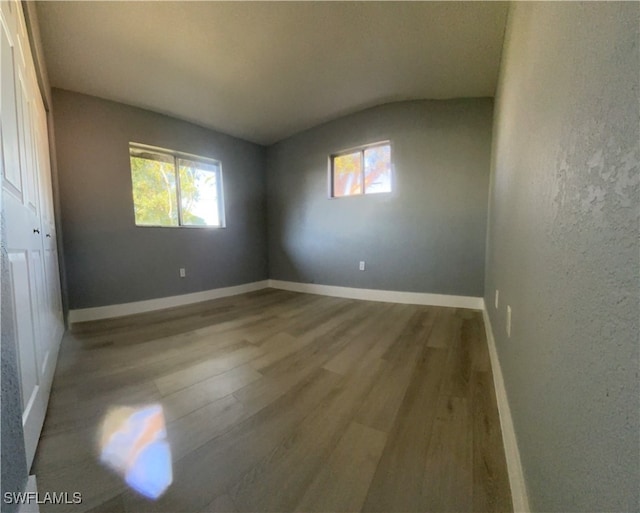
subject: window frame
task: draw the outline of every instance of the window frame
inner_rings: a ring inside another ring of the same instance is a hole
[[[135,217],[135,199],[133,195],[133,179],[131,184],[132,198],[132,203],[134,211],[134,226],[142,228],[181,228],[214,229],[226,228],[226,221],[224,195],[222,162],[216,159],[188,153],[130,141],[129,144],[129,158],[130,160],[132,150],[145,151],[171,157],[173,160],[175,178],[178,221],[178,225],[169,225],[137,224]],[[182,200],[181,195],[179,161],[181,159],[217,166],[216,181],[218,202],[218,211],[219,225],[195,225],[183,224]],[[130,176],[131,174],[131,162],[130,165]]]
[[[393,163],[391,158],[392,150],[392,145],[390,140],[381,140],[374,142],[352,147],[330,154],[328,160],[328,193],[329,199],[342,199],[352,197],[370,196],[374,195],[389,194],[393,192]],[[366,193],[364,154],[367,149],[380,146],[389,146],[390,156],[390,174],[391,190],[382,192]],[[334,160],[339,157],[351,154],[360,152],[360,161],[362,184],[362,192],[355,194],[340,196],[335,196],[334,179]]]

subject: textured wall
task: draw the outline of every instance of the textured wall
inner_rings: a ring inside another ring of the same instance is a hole
[[[496,339],[533,511],[639,511],[640,445],[638,358],[639,314],[639,157],[639,3],[559,3],[515,3],[510,14],[496,107],[487,255],[486,300]],[[506,304],[513,308],[511,339],[505,335]],[[500,289],[500,309],[493,307],[495,290]]]
[[[0,314],[1,333],[0,348],[0,387],[1,391],[0,432],[1,443],[0,450],[1,482],[0,508],[3,513],[10,513],[18,509],[15,505],[3,503],[4,492],[18,492],[23,490],[28,476],[22,426],[22,410],[15,330],[13,319],[12,303],[8,299],[10,295],[10,280],[5,242],[4,237],[0,244],[1,293]],[[0,233],[4,234],[4,216],[2,216]]]
[[[470,99],[466,100],[400,102],[366,110],[314,128],[269,147],[267,155],[269,262],[270,277],[276,279],[352,287],[476,296],[483,296],[485,240],[491,139],[492,99]],[[392,193],[333,199],[328,199],[328,156],[336,151],[385,139],[391,140],[395,185]],[[366,272],[358,271],[359,260],[366,261]]]
[[[266,229],[264,197],[264,148],[235,138],[152,112],[54,88],[53,95],[65,259],[71,309],[101,306],[183,294],[267,279]],[[135,227],[128,144],[132,141],[218,159],[222,163],[226,217],[226,229]],[[186,267],[187,277],[181,280],[178,273],[179,267]]]

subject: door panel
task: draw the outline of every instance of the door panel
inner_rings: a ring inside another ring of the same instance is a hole
[[[44,365],[47,359],[49,351],[49,341],[46,335],[47,312],[45,304],[44,292],[45,284],[44,280],[42,251],[38,249],[30,251],[30,271],[33,278],[31,283],[32,287],[31,298],[32,296],[32,310],[39,313],[34,316],[34,331],[37,343],[36,359],[38,366],[40,376],[44,377],[46,374],[46,369]]]
[[[0,42],[1,46],[0,63],[1,67],[0,78],[1,95],[0,113],[3,131],[3,149],[4,159],[3,176],[5,189],[9,186],[14,194],[22,200],[22,182],[19,161],[19,155],[17,125],[17,103],[15,90],[13,48],[12,39],[8,33],[5,19],[0,19]]]
[[[29,267],[26,251],[9,252],[9,273],[11,281],[11,299],[14,318],[15,330],[19,341],[18,352],[22,386],[22,391],[23,412],[28,412],[35,400],[39,383],[38,374],[37,352],[35,345],[36,341],[33,322],[34,312],[32,308],[31,293],[31,280],[29,274]]]
[[[22,73],[19,69],[18,74],[17,90],[18,112],[18,125],[20,129],[20,135],[19,139],[22,143],[20,146],[20,152],[22,183],[25,184],[24,194],[25,198],[25,205],[31,212],[34,216],[38,216],[37,201],[37,175],[34,168],[33,153],[32,128],[29,95]]]

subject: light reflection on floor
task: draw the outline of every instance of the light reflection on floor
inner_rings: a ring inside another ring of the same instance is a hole
[[[139,408],[125,407],[112,408],[106,415],[103,421],[100,436],[101,462],[120,474],[131,488],[148,498],[155,499],[161,496],[172,483],[172,463],[170,447],[166,439],[166,430],[163,410],[161,404],[151,404]]]

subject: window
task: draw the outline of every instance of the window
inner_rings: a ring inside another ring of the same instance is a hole
[[[330,176],[331,196],[334,197],[391,192],[391,150],[389,142],[381,142],[335,154],[330,157]]]
[[[130,159],[135,220],[137,226],[186,227],[224,227],[224,216],[221,167],[219,161],[136,144],[130,144]]]

